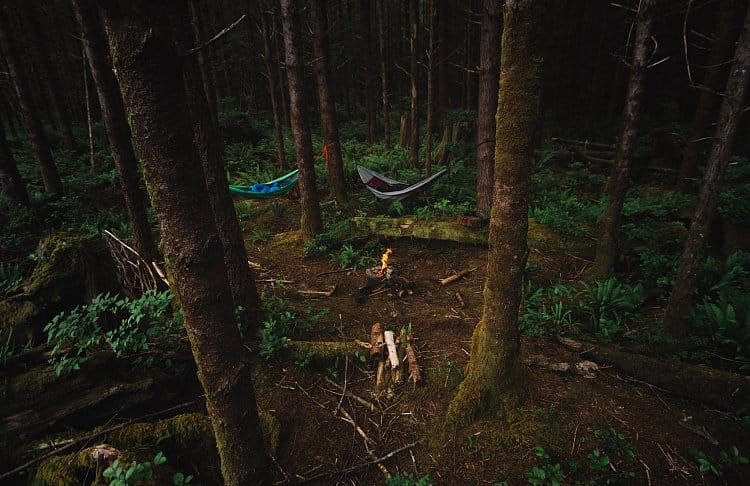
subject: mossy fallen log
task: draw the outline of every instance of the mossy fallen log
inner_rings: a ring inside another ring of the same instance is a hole
[[[0,340],[6,340],[9,334],[17,344],[38,343],[43,341],[43,328],[49,320],[57,314],[89,300],[99,293],[116,289],[117,285],[114,268],[104,241],[97,237],[85,237],[71,231],[62,231],[47,236],[40,241],[36,253],[38,262],[32,274],[20,287],[17,292],[0,301]]]
[[[600,363],[609,363],[622,371],[683,398],[700,402],[730,412],[735,412],[750,405],[750,377],[716,369],[702,365],[695,365],[675,360],[655,358],[630,352],[616,346],[606,346],[597,344],[590,350],[584,353]]]
[[[283,356],[288,359],[298,362],[306,362],[314,366],[331,366],[337,363],[342,365],[345,359],[360,361],[360,356],[364,356],[363,349],[353,342],[319,341],[295,341],[288,342],[283,352]]]
[[[481,229],[468,228],[453,220],[434,220],[418,219],[410,217],[394,218],[364,217],[356,217],[351,219],[359,231],[365,231],[375,235],[398,238],[405,237],[434,240],[451,241],[463,244],[482,246],[487,246],[487,228]],[[529,218],[528,239],[529,247],[541,249],[552,252],[572,253],[584,256],[592,256],[595,246],[595,240],[581,236],[562,236],[541,224],[533,218]]]

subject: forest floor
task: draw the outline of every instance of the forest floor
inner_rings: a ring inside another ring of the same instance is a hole
[[[347,362],[329,370],[301,369],[292,363],[271,361],[263,384],[258,389],[260,408],[272,411],[283,427],[276,468],[276,480],[292,479],[357,465],[416,441],[421,443],[383,463],[390,473],[412,472],[416,479],[426,474],[437,484],[526,484],[534,467],[544,470],[549,482],[558,463],[569,484],[748,484],[750,467],[735,467],[721,477],[700,473],[691,449],[711,458],[734,446],[747,451],[750,439],[728,414],[674,397],[652,385],[623,374],[601,362],[595,379],[528,366],[528,398],[523,407],[504,420],[483,420],[457,434],[443,429],[443,418],[469,356],[471,334],[481,315],[487,253],[485,248],[405,238],[384,242],[393,252],[389,260],[401,275],[417,284],[413,295],[400,296],[389,290],[358,300],[358,290],[366,281],[364,269],[321,275],[332,270],[327,258],[303,257],[300,245],[290,247],[286,238],[247,244],[249,259],[261,266],[265,275],[286,283],[268,284],[266,291],[289,300],[298,308],[329,309],[324,330],[305,339],[368,341],[371,324],[378,322],[395,331],[411,325],[425,379],[418,386],[408,383],[374,398],[375,372],[369,364]],[[587,261],[572,254],[551,254],[532,248],[535,259],[543,262],[539,278],[554,281],[577,281]],[[522,339],[523,358],[541,354],[557,362],[576,362],[584,358],[553,341],[542,338]],[[378,484],[384,473],[373,466],[339,478],[334,474],[314,484]],[[294,206],[289,204],[285,210],[267,214],[254,226],[289,230],[295,220]],[[340,404],[373,442],[367,446],[352,425],[334,415]],[[310,299],[296,294],[299,289],[325,290],[336,284],[333,296]],[[478,270],[444,287],[437,280],[472,266]],[[374,410],[341,393],[329,380],[376,405]],[[611,462],[591,454],[596,449]]]

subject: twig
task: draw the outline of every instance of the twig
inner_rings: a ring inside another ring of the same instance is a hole
[[[193,405],[195,401],[190,401],[156,412],[133,419],[128,420],[122,423],[99,431],[84,437],[79,438],[68,444],[31,460],[11,470],[0,475],[0,480],[22,471],[46,459],[60,454],[70,449],[79,444],[107,434],[125,427],[134,423],[146,420],[155,416],[166,414]]]
[[[238,24],[247,17],[244,13],[241,17],[240,17],[233,23],[218,33],[213,37],[205,42],[189,50],[182,55],[184,56],[188,56],[193,54],[199,51],[213,43],[225,35],[238,25]]]
[[[355,400],[369,409],[369,410],[374,411],[376,407],[373,403],[347,390],[343,392],[341,385],[340,385],[329,378],[325,376],[325,380],[329,383],[333,385],[340,390],[341,393],[346,396]],[[322,389],[327,390],[326,387]],[[334,393],[339,394],[340,393],[333,392]]]
[[[401,452],[411,449],[421,442],[421,440],[406,445],[400,448],[396,449],[381,457],[343,470],[333,470],[325,472],[306,478],[291,482],[287,481],[286,482],[276,483],[276,486],[284,486],[302,484],[307,483],[322,478],[330,476],[339,475],[344,476],[360,469],[379,464],[387,460]]]
[[[316,275],[316,278],[327,275],[339,273],[342,273],[353,270],[355,269],[352,267],[348,267],[348,268],[333,270],[322,272]]]
[[[440,280],[441,285],[445,286],[457,280],[462,277],[463,277],[476,270],[479,267],[471,267],[473,268],[463,270],[455,274]]]

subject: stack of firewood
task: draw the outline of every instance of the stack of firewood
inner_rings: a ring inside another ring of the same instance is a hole
[[[362,346],[370,349],[370,356],[377,366],[375,391],[379,392],[404,383],[405,379],[410,380],[415,384],[422,380],[416,352],[413,345],[413,340],[410,329],[402,328],[398,336],[392,330],[385,330],[382,324],[376,323],[371,326],[370,342],[357,342]]]

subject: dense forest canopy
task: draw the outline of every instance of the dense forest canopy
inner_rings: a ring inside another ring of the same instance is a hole
[[[504,0],[51,0],[5,0],[0,12],[0,484],[66,485],[205,484],[535,484],[743,484],[750,481],[750,84],[750,4],[741,0]]]

